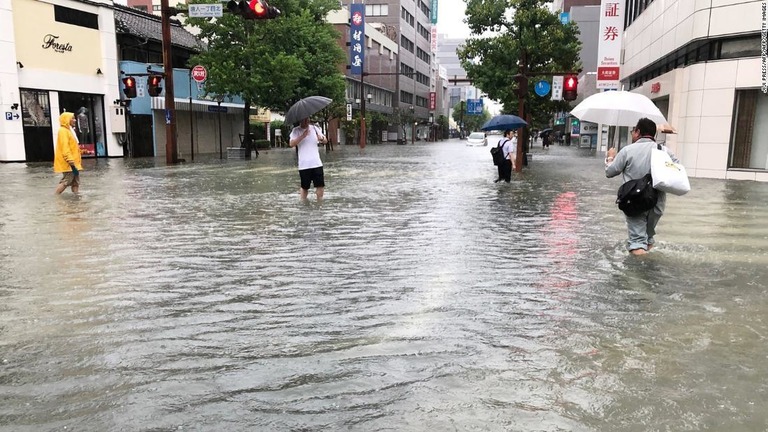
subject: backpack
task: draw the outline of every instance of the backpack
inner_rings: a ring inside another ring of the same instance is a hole
[[[505,140],[501,142],[495,147],[492,147],[490,150],[493,160],[494,165],[498,166],[503,164],[505,160],[503,149],[503,145],[510,140]]]
[[[621,185],[618,190],[616,202],[619,208],[628,216],[637,216],[648,210],[652,209],[656,205],[658,197],[658,191],[653,188],[653,180],[650,173],[638,179],[628,181]]]

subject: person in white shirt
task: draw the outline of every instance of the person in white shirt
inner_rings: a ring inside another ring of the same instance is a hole
[[[498,165],[498,178],[494,181],[497,182],[503,180],[508,183],[511,181],[511,174],[515,167],[515,162],[517,143],[517,139],[513,130],[505,130],[503,135],[497,145],[502,147],[503,156],[506,163]]]
[[[311,183],[314,185],[318,201],[322,200],[324,193],[324,176],[323,167],[318,148],[318,144],[327,142],[327,138],[322,133],[319,127],[311,124],[308,118],[301,120],[300,125],[294,128],[290,134],[289,147],[297,147],[298,151],[298,167],[301,185],[300,188],[300,196],[302,200],[306,200]]]

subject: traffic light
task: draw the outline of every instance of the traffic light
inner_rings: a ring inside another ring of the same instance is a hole
[[[150,96],[159,96],[163,89],[160,85],[162,81],[162,75],[150,75],[148,78],[148,92]]]
[[[577,98],[578,84],[578,78],[574,75],[568,75],[570,76],[565,76],[564,80],[563,99],[567,101],[572,101]]]
[[[129,77],[123,78],[122,81],[124,85],[123,91],[126,97],[130,99],[137,97],[136,83],[136,79],[130,75]]]
[[[238,2],[234,0],[230,0],[227,4],[227,8],[232,14],[240,15],[247,20],[261,20],[277,18],[281,13],[279,9],[269,6],[266,0],[241,0]]]

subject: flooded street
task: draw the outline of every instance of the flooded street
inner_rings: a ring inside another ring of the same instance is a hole
[[[205,161],[170,167],[144,160],[86,161],[80,196],[52,194],[59,178],[48,165],[0,164],[0,431],[601,431],[760,431],[768,429],[768,183],[691,179],[692,192],[683,197],[670,196],[658,229],[658,247],[646,257],[630,257],[625,250],[625,219],[613,202],[620,179],[605,179],[601,154],[569,147],[535,148],[530,167],[507,183],[494,184],[496,173],[487,147],[472,148],[454,140],[403,146],[368,146],[362,156],[355,146],[323,154],[326,180],[325,201],[300,203],[294,151],[272,150],[251,161]]]

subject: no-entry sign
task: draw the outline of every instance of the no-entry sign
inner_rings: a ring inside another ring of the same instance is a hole
[[[205,81],[207,77],[207,70],[204,66],[200,65],[197,65],[192,68],[191,75],[194,80],[199,83],[201,83]]]

